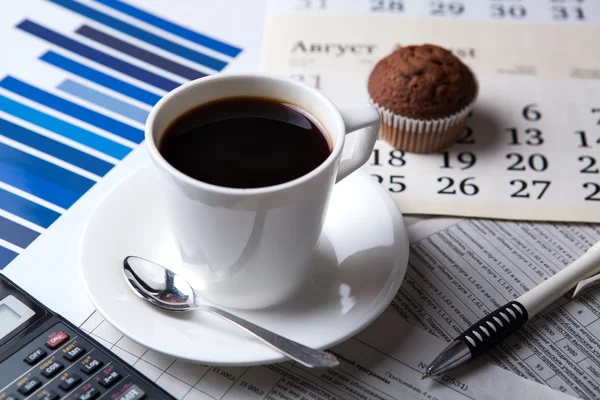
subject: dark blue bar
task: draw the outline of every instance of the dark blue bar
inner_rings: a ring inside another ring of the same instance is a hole
[[[81,195],[94,185],[94,181],[46,161],[21,151],[0,142],[0,160],[4,163],[29,172],[30,173]]]
[[[188,67],[179,63],[175,62],[151,52],[123,41],[115,37],[102,32],[83,24],[76,32],[76,33],[126,54],[130,56],[146,62],[185,78],[192,80],[206,76],[206,74]]]
[[[10,213],[20,217],[42,227],[47,228],[57,219],[60,217],[60,214],[50,209],[7,191],[0,189],[0,208]]]
[[[99,113],[42,90],[17,79],[11,76],[8,76],[0,81],[0,87],[4,88],[29,99],[81,120],[138,144],[142,142],[144,138],[144,132],[125,123],[118,121]]]
[[[180,84],[111,56],[53,31],[29,20],[24,20],[16,27],[33,35],[94,61],[144,82],[164,90],[169,91],[179,86]]]
[[[81,151],[49,138],[29,130],[13,123],[0,118],[0,135],[4,136],[41,151],[90,172],[103,177],[114,165],[103,160],[99,159]]]
[[[81,15],[89,18],[131,36],[169,52],[176,54],[220,72],[228,63],[209,56],[156,35],[87,6],[81,3],[70,0],[48,0]]]
[[[95,0],[98,2],[119,11],[159,28],[188,40],[226,55],[234,57],[240,53],[242,49],[228,44],[178,25],[155,15],[142,10],[123,2],[115,0]]]
[[[0,238],[6,241],[24,249],[39,236],[39,232],[37,232],[8,219],[0,216]]]
[[[160,96],[133,85],[84,65],[70,59],[54,52],[50,51],[40,57],[41,60],[69,72],[119,93],[149,105],[153,106],[160,100]]]
[[[67,209],[81,197],[81,194],[72,191],[48,181],[25,170],[8,164],[0,157],[0,181],[38,197],[58,206]]]
[[[14,252],[13,251],[0,246],[0,270],[1,270],[7,266],[18,254]]]

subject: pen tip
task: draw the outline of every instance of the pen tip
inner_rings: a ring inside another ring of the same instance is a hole
[[[422,380],[427,378],[431,375],[430,374],[428,371],[424,373],[421,378]]]

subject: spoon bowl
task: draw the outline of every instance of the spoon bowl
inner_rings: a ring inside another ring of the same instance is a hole
[[[195,302],[195,295],[191,287],[186,280],[172,271],[146,259],[134,256],[130,256],[124,259],[124,272],[127,284],[138,296],[152,304],[162,309],[170,311],[192,311],[196,309]]]
[[[339,362],[336,357],[324,351],[310,348],[292,340],[288,339],[214,306],[196,304],[194,291],[187,281],[183,277],[156,263],[136,256],[129,256],[124,259],[123,268],[125,279],[128,285],[136,295],[151,304],[164,310],[178,312],[198,310],[212,313],[243,329],[257,338],[267,345],[277,350],[291,359],[309,368],[329,368],[337,366]]]

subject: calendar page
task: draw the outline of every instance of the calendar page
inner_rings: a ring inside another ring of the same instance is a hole
[[[464,134],[453,146],[438,153],[426,154],[406,153],[379,139],[365,169],[386,187],[404,213],[446,215],[526,220],[600,222],[600,48],[597,41],[600,36],[600,3],[588,1],[515,1],[501,0],[479,1],[359,0],[351,2],[340,0],[279,0],[271,2],[264,33],[261,70],[287,74],[321,90],[341,107],[368,101],[367,80],[375,64],[399,46],[432,43],[448,48],[473,70],[479,83],[479,93]],[[350,133],[347,145],[353,144]]]

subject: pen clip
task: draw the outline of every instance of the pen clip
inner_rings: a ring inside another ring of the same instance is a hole
[[[592,290],[600,288],[600,272],[599,272],[589,277],[581,280],[575,285],[575,287],[565,294],[566,297],[569,301]],[[586,260],[587,263],[594,267],[593,270],[598,272],[598,266],[600,266],[600,241],[587,250],[586,252],[578,261]]]
[[[600,273],[590,277],[582,280],[578,282],[576,286],[571,290],[564,295],[570,300],[571,300],[583,294],[596,289],[600,288]]]

